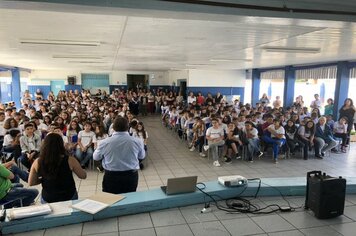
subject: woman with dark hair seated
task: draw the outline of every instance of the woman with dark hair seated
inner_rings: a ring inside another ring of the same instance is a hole
[[[49,203],[54,202],[79,199],[72,173],[73,172],[81,179],[86,179],[86,172],[81,167],[78,161],[74,157],[68,156],[61,136],[56,133],[50,133],[45,138],[42,146],[39,158],[35,160],[32,166],[28,182],[30,186],[36,185],[42,183],[42,203],[49,202]]]
[[[288,120],[286,125],[284,127],[286,135],[287,148],[289,149],[291,155],[294,155],[296,150],[297,146],[302,147],[304,147],[304,143],[299,140],[297,136],[297,131],[298,129],[295,124],[293,120],[289,119],[291,120]]]
[[[7,161],[11,161],[14,157],[16,162],[17,162],[17,159],[21,156],[20,137],[21,135],[20,130],[15,129],[9,131],[9,134],[5,135],[4,140],[2,152],[5,153],[11,153],[10,157],[6,158]]]

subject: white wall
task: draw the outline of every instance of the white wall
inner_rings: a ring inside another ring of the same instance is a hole
[[[187,70],[181,70],[177,71],[169,71],[168,74],[169,85],[172,85],[173,83],[173,82],[177,85],[179,85],[180,84],[176,82],[178,81],[176,80],[185,79],[188,81],[189,77],[189,71]]]
[[[189,71],[188,87],[245,87],[245,82],[246,74],[245,70],[201,70],[193,69]]]
[[[168,80],[168,74],[167,72],[159,71],[112,71],[110,74],[110,85],[127,85],[127,74],[131,74],[150,75],[150,79],[149,84],[152,85],[169,85]]]
[[[32,85],[50,85],[50,81],[53,80],[64,80],[66,85],[67,83],[67,77],[70,76],[76,76],[76,84],[80,84],[81,82],[81,71],[61,70],[32,70],[30,74],[29,75],[29,84]]]
[[[76,76],[76,84],[81,84],[81,73],[98,73],[109,74],[110,82],[109,80],[110,85],[127,85],[127,74],[146,74],[150,75],[150,85],[170,85],[168,78],[168,72],[158,71],[153,72],[151,71],[110,71],[112,72],[104,71],[100,72],[96,71],[79,71],[67,70],[69,71],[63,70],[33,70],[29,76],[31,85],[50,85],[50,80],[64,80],[67,85],[67,76]]]
[[[187,79],[187,86],[192,87],[244,87],[246,75],[245,70],[231,70],[227,71],[221,70],[203,70],[191,69],[193,70],[165,71],[122,71],[100,72],[64,70],[33,70],[28,76],[30,85],[50,85],[50,80],[64,80],[67,85],[67,76],[77,76],[76,84],[81,84],[81,73],[108,73],[110,76],[110,85],[127,85],[127,74],[146,74],[150,75],[150,85],[167,85],[171,86],[174,81],[176,85],[178,79]],[[151,78],[153,74],[154,79]]]

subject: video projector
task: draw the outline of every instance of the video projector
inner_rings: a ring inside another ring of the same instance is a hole
[[[222,185],[228,187],[237,187],[246,185],[248,182],[246,178],[242,176],[238,175],[234,175],[230,176],[224,176],[218,177],[218,182]]]

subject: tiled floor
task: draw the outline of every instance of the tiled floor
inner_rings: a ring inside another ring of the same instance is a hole
[[[344,215],[340,217],[328,220],[318,220],[309,212],[299,209],[295,212],[289,213],[276,213],[268,215],[236,214],[228,214],[213,207],[210,213],[201,214],[202,205],[197,205],[108,219],[100,221],[78,224],[19,234],[20,235],[63,235],[67,236],[78,235],[122,236],[151,235],[171,235],[175,236],[196,235],[195,236],[243,235],[297,236],[301,235],[322,236],[335,235],[356,236],[356,195],[348,195]],[[158,117],[151,117],[143,119],[149,134],[149,154],[145,169],[140,174],[138,191],[156,188],[164,184],[168,178],[190,175],[199,175],[198,181],[205,181],[216,180],[218,176],[237,174],[250,178],[259,177],[276,177],[305,176],[309,170],[321,170],[335,176],[356,176],[356,158],[354,146],[347,154],[332,154],[323,160],[311,159],[305,161],[299,157],[280,161],[277,165],[273,164],[272,159],[267,156],[251,164],[237,159],[230,165],[224,164],[220,167],[213,167],[211,160],[200,158],[197,152],[190,152],[184,142],[180,141],[173,131],[163,128]],[[84,198],[96,192],[101,190],[102,174],[89,170],[88,177],[85,181],[76,180],[80,198]],[[253,200],[260,205],[267,205],[272,203],[287,204],[281,197],[265,197]],[[295,206],[301,206],[304,201],[304,197],[288,197],[288,201]]]

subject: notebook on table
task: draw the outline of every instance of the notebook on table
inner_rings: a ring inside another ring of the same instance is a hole
[[[167,184],[168,185],[160,187],[165,194],[170,195],[177,194],[195,192],[196,190],[196,186],[198,177],[196,176],[188,176],[186,177],[170,178],[167,180]]]

